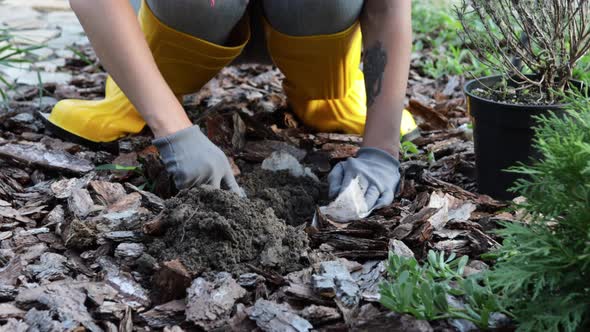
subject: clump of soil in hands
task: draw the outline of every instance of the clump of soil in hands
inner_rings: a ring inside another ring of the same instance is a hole
[[[307,237],[303,231],[288,225],[282,220],[263,202],[257,199],[251,200],[239,197],[233,193],[208,187],[200,187],[181,192],[178,196],[167,201],[166,224],[167,230],[163,236],[155,238],[148,246],[149,253],[163,262],[179,258],[189,271],[196,274],[211,271],[228,271],[236,274],[250,271],[248,264],[282,273],[294,271],[304,267],[302,255],[308,247]]]
[[[321,202],[320,200],[327,197],[328,188],[326,183],[319,183],[309,177],[304,176],[300,177],[291,176],[288,172],[284,171],[276,172],[268,171],[258,168],[244,175],[239,180],[240,184],[251,200],[261,200],[266,206],[271,207],[279,218],[283,219],[290,225],[298,226],[306,222],[311,220],[317,206],[328,202]]]

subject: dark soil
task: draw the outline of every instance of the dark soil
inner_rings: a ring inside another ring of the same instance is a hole
[[[208,271],[228,271],[236,274],[249,271],[248,264],[282,273],[298,270],[304,266],[302,256],[308,244],[304,231],[285,224],[263,201],[244,199],[228,192],[205,187],[201,187],[182,192],[177,197],[167,201],[167,223],[169,227],[164,236],[156,238],[148,246],[150,254],[162,261],[179,258],[191,273],[198,273]]]
[[[318,183],[308,177],[294,177],[285,172],[272,172],[256,168],[251,172],[244,175],[238,180],[250,199],[258,199],[267,207],[271,207],[278,217],[286,221],[289,225],[298,226],[306,222],[311,220],[320,199],[327,198],[327,183]]]

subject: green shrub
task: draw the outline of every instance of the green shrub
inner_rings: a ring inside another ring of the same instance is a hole
[[[536,130],[535,146],[541,153],[542,159],[529,166],[522,165],[513,170],[526,176],[517,182],[514,190],[526,198],[521,207],[527,211],[532,222],[527,223],[505,223],[499,234],[504,238],[503,247],[496,253],[499,258],[494,268],[489,274],[490,285],[495,290],[502,293],[504,305],[510,307],[519,324],[519,331],[577,331],[587,327],[590,314],[590,101],[586,98],[568,96],[567,100],[571,106],[567,118],[554,115],[539,118],[540,123]]]

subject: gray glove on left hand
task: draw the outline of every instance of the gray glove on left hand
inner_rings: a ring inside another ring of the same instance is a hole
[[[363,147],[357,152],[357,156],[346,160],[337,164],[328,176],[329,188],[329,194],[332,199],[336,198],[350,183],[355,177],[359,177],[359,183],[365,195],[364,197],[369,211],[374,209],[378,209],[386,206],[392,203],[400,180],[399,165],[399,161],[386,151],[377,148]]]
[[[201,131],[199,127],[195,125],[165,137],[156,139],[152,142],[158,149],[168,172],[172,175],[178,189],[183,189],[188,188],[194,185],[211,185],[219,189],[222,183],[230,190],[242,196],[246,196],[235,180],[235,179],[228,159],[223,152],[208,139]]]

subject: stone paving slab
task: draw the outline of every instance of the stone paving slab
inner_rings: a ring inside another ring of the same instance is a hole
[[[73,45],[83,45],[89,43],[75,15],[71,10],[67,0],[0,0],[0,28],[8,28],[14,37],[13,41],[22,47],[42,45],[41,48],[33,50],[29,56],[34,64],[27,63],[15,64],[10,67],[0,66],[0,71],[5,79],[11,83],[24,84],[39,84],[37,70],[43,83],[67,83],[71,78],[71,74],[64,72],[59,72],[59,68],[65,64],[65,59],[75,55],[69,48]]]
[[[32,8],[36,10],[45,11],[59,10],[63,11],[70,10],[69,2],[65,0],[6,0],[2,1],[5,5],[11,5],[19,7],[20,6],[25,7]]]

